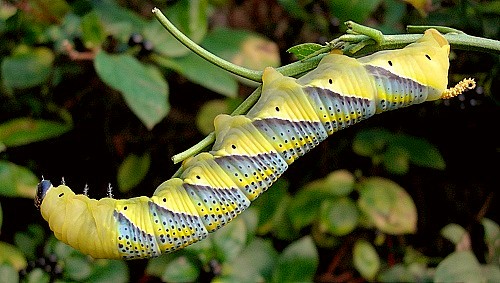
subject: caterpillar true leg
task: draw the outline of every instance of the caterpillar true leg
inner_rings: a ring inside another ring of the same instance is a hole
[[[181,176],[164,182],[157,188],[152,197],[143,196],[129,199],[104,198],[99,200],[91,199],[83,194],[76,194],[66,185],[54,186],[47,180],[42,180],[38,186],[35,203],[57,238],[95,258],[123,258],[128,259],[152,257],[182,248],[200,240],[229,222],[248,207],[252,201],[269,188],[287,169],[290,164],[335,132],[370,117],[374,114],[440,98],[448,98],[470,87],[468,80],[465,87],[458,86],[447,91],[449,59],[449,46],[445,38],[435,30],[429,29],[420,40],[400,50],[385,51],[357,59],[335,54],[325,56],[316,69],[298,79],[283,76],[273,68],[268,68],[264,71],[262,97],[246,115],[233,116],[221,115],[215,119],[216,142],[210,152],[199,154],[184,162]]]

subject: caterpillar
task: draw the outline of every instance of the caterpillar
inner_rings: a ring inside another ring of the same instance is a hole
[[[141,196],[128,199],[115,199],[108,197],[97,200],[82,194],[76,194],[66,185],[53,186],[49,180],[43,180],[38,184],[35,203],[57,238],[82,252],[95,258],[126,259],[150,258],[181,249],[203,239],[232,220],[273,184],[293,162],[316,146],[331,134],[368,118],[375,114],[441,98],[448,98],[474,87],[474,80],[467,79],[455,87],[447,89],[450,47],[446,39],[435,29],[428,29],[420,39],[399,50],[382,51],[357,59],[338,54],[328,54],[320,62],[316,68],[298,79],[284,76],[270,66],[263,71],[262,96],[246,115],[220,115],[214,120],[216,140],[210,152],[203,152],[183,162],[181,177],[168,180],[159,185],[151,197]]]

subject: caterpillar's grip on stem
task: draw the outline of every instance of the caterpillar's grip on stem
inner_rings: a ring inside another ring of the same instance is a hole
[[[434,29],[429,29],[418,41],[399,50],[383,51],[357,59],[337,54],[330,54],[324,57],[316,68],[298,79],[284,76],[272,68],[266,68],[263,73],[262,96],[247,114],[234,116],[220,115],[214,120],[216,141],[211,151],[201,153],[183,162],[181,176],[166,181],[157,188],[152,197],[143,196],[129,199],[90,199],[86,195],[76,194],[66,185],[54,187],[48,180],[42,180],[38,186],[35,202],[57,238],[95,258],[119,258],[130,259],[151,257],[180,249],[200,240],[229,222],[248,207],[252,201],[269,188],[295,160],[309,151],[333,133],[370,117],[378,113],[450,96],[465,90],[457,87],[447,91],[450,46],[444,37]]]

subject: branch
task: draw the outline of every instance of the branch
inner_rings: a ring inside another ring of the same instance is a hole
[[[429,28],[434,28],[443,34],[448,41],[451,47],[456,49],[472,51],[477,51],[485,53],[500,54],[500,41],[486,38],[471,36],[459,30],[442,26],[408,26],[407,31],[411,34],[385,35],[375,29],[361,25],[351,21],[344,23],[348,26],[347,34],[343,35],[328,44],[333,46],[335,43],[344,42],[344,48],[343,50],[346,55],[357,57],[383,50],[401,48],[415,41],[420,38],[422,33]]]

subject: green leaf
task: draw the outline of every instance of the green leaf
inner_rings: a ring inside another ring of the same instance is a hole
[[[493,243],[500,238],[500,226],[494,221],[488,218],[484,218],[480,221],[484,227],[485,233],[485,240],[489,243]]]
[[[152,43],[154,51],[163,56],[167,58],[171,58],[180,57],[189,54],[191,51],[180,42],[174,37],[155,19],[151,20],[143,30],[144,40],[147,40]],[[178,25],[174,24],[178,28],[182,28]],[[191,38],[193,41],[195,40]]]
[[[196,123],[198,130],[205,135],[209,134],[210,132],[214,131],[214,120],[216,116],[223,113],[228,115],[229,110],[228,104],[226,100],[218,99],[214,99],[216,100],[211,100],[203,104],[197,114],[196,119]]]
[[[279,51],[277,44],[259,34],[243,30],[223,28],[218,28],[207,34],[202,44],[205,48],[216,55],[237,65],[255,70],[262,70],[267,66],[276,67],[281,65]],[[252,81],[231,75],[244,84],[252,86],[257,86],[258,84]]]
[[[279,3],[281,7],[287,11],[292,17],[303,20],[304,22],[308,22],[306,21],[311,18],[310,14],[307,11],[303,6],[303,5],[307,4],[307,2],[292,0],[278,0]]]
[[[280,206],[283,206],[284,199],[286,198],[287,194],[288,183],[282,179],[278,179],[270,188],[257,199],[253,202],[252,206],[259,208],[259,212],[258,231],[259,234],[265,234],[269,232],[273,229],[277,212]]]
[[[380,267],[380,259],[374,247],[368,242],[364,240],[358,240],[355,244],[353,250],[353,262],[356,269],[366,280],[372,281],[375,277],[379,271]]]
[[[478,4],[473,7],[482,13],[488,14],[489,13],[493,14],[500,15],[500,2],[496,1],[491,1],[493,2],[476,3]]]
[[[323,48],[323,46],[319,44],[315,43],[304,43],[292,47],[286,50],[289,54],[290,53],[294,54],[297,58],[299,60],[303,59],[315,52]]]
[[[305,188],[298,192],[292,199],[287,209],[287,212],[294,228],[297,230],[299,230],[311,224],[315,220],[318,215],[320,207],[319,205],[324,198],[332,197],[328,193],[316,188],[310,188],[312,189]]]
[[[0,204],[0,235],[1,233],[1,229],[3,222],[3,213],[1,205],[1,202]]]
[[[81,23],[82,37],[84,45],[88,48],[92,49],[100,46],[104,41],[106,37],[106,33],[97,13],[93,11],[82,17]]]
[[[339,19],[339,22],[343,23],[348,20],[351,20],[358,23],[362,24],[367,20],[371,13],[373,13],[378,6],[382,0],[367,0],[363,1],[341,0],[329,0],[331,14]]]
[[[383,23],[378,28],[385,34],[394,34],[402,32],[400,25],[401,22],[406,13],[406,3],[400,0],[386,0],[384,4],[385,9]]]
[[[185,249],[184,250],[179,252],[180,253],[172,253],[162,254],[161,256],[154,258],[149,259],[146,267],[145,274],[150,276],[154,276],[160,278],[161,278],[164,272],[165,268],[165,267],[169,262],[174,260],[179,256],[183,256],[183,251],[187,251]]]
[[[319,204],[325,199],[337,197],[346,196],[354,189],[354,176],[347,170],[336,170],[327,175],[326,177],[312,182],[308,184],[295,195],[287,209],[287,213],[291,221],[294,228],[298,230],[312,223],[317,216],[320,206]]]
[[[149,152],[140,156],[133,154],[128,155],[120,165],[118,169],[117,178],[118,187],[121,192],[126,192],[138,185],[144,178],[147,174],[150,166],[151,160]]]
[[[359,213],[355,203],[350,199],[345,197],[335,200],[326,200],[322,203],[319,217],[320,225],[322,231],[326,231],[334,235],[339,236],[343,236],[348,234],[353,231],[356,227],[358,223]]]
[[[42,47],[32,48],[21,46],[13,55],[5,57],[4,58],[1,64],[1,71],[3,84],[7,87],[12,88],[17,88],[21,89],[33,87],[41,84],[47,81],[52,71],[52,66],[54,59],[54,55],[50,49]]]
[[[274,249],[270,240],[264,240],[260,238],[255,238],[234,260],[223,265],[222,275],[231,279],[232,282],[247,282],[251,283],[256,282],[267,282],[270,278],[274,265],[278,257],[278,253]]]
[[[429,268],[424,264],[417,263],[413,263],[409,265],[399,264],[394,265],[388,269],[383,270],[378,274],[377,279],[378,282],[432,282],[433,274],[433,269]]]
[[[330,233],[326,233],[324,228],[320,226],[322,226],[319,221],[316,221],[312,223],[311,227],[310,234],[313,238],[315,243],[318,247],[331,249],[338,246],[342,243],[342,238],[334,235]]]
[[[165,282],[195,282],[198,277],[200,273],[200,269],[195,262],[185,255],[182,255],[175,258],[170,261],[164,266],[164,270],[160,278]]]
[[[201,43],[203,47],[217,56],[241,66],[256,70],[260,70],[268,66],[280,66],[279,53],[275,43],[257,34],[241,30],[235,30],[223,28],[219,28],[209,33]],[[229,97],[236,97],[238,92],[237,80],[250,85],[255,85],[255,82],[250,82],[246,79],[242,79],[210,63],[193,53],[189,53],[188,55],[180,58],[175,58],[174,63],[166,66],[173,68],[191,81],[196,83],[208,89]]]
[[[147,265],[146,274],[151,276],[155,276],[162,279],[165,282],[195,282],[199,275],[201,270],[201,266],[194,256],[190,256],[188,253],[182,251],[175,253],[165,254],[157,258],[150,259]]]
[[[0,264],[5,263],[6,263],[15,268],[16,271],[19,271],[27,267],[27,261],[26,259],[20,250],[16,247],[8,243],[0,241],[0,250],[3,252],[0,252]],[[1,276],[0,276],[1,279],[3,277]]]
[[[379,155],[383,154],[383,163],[390,172],[401,174],[406,173],[408,166],[408,161],[418,166],[426,167],[441,170],[445,168],[445,163],[443,158],[437,148],[424,139],[408,135],[391,133],[385,130],[377,129],[361,130],[356,136],[353,143],[353,149],[356,154],[363,156],[372,157],[376,165]]]
[[[238,217],[242,219],[242,220],[245,224],[247,233],[247,242],[251,241],[255,236],[258,227],[259,217],[259,210],[257,207],[251,206],[250,207],[246,209],[244,213],[240,214]]]
[[[69,123],[62,123],[46,120],[38,120],[25,117],[27,118],[17,118],[0,124],[0,142],[7,146],[7,147],[18,146],[40,141],[52,138],[57,137],[67,132],[72,129],[72,125]]]
[[[396,146],[389,145],[388,149],[386,151],[383,155],[383,164],[387,171],[391,173],[396,174],[402,175],[407,173],[409,169],[409,165],[410,161],[409,158],[409,154],[406,149]]]
[[[105,27],[107,32],[123,42],[127,42],[131,34],[135,32],[140,34],[146,25],[146,21],[143,18],[133,11],[123,7],[114,1],[92,1],[92,5],[96,13],[98,14],[101,21]]]
[[[311,182],[308,186],[314,187],[315,186],[334,196],[339,197],[347,196],[349,194],[353,191],[355,183],[355,179],[352,173],[347,170],[341,170],[336,170],[330,173],[324,178],[317,181]]]
[[[244,220],[238,217],[237,217],[228,224],[209,236],[213,244],[217,257],[222,263],[225,262],[230,261],[237,257],[241,251],[244,247],[247,239],[247,235],[246,226]]]
[[[389,139],[392,137],[392,133],[384,129],[365,129],[367,130],[362,130],[357,133],[353,141],[353,151],[360,156],[371,157],[381,153],[385,148]]]
[[[202,43],[205,48],[222,58],[238,65],[257,70],[261,70],[268,66],[278,67],[280,64],[279,51],[276,44],[260,34],[245,30],[224,28],[220,27],[208,33]]]
[[[14,237],[14,241],[16,245],[23,253],[29,260],[37,260],[37,255],[38,247],[43,244],[44,234],[44,229],[40,225],[36,224],[29,224],[27,231],[19,231],[15,233]]]
[[[460,242],[463,237],[467,232],[463,227],[459,225],[454,223],[450,223],[441,229],[440,234],[445,238],[449,240],[454,244],[456,245]]]
[[[19,197],[34,198],[37,184],[39,180],[30,170],[26,168],[7,161],[0,161],[0,195],[11,197]]]
[[[30,271],[26,277],[26,283],[47,283],[51,282],[50,279],[50,275],[46,272],[40,268],[36,268],[31,271]]]
[[[419,251],[410,246],[409,246],[405,248],[404,253],[404,257],[403,259],[405,264],[410,265],[410,264],[415,263],[422,264],[427,266],[428,264],[432,262],[432,259],[426,256]]]
[[[440,262],[435,271],[434,278],[434,282],[485,282],[485,279],[482,273],[481,267],[478,261],[474,255],[471,251],[460,251],[458,252],[454,252],[447,256],[444,260]]]
[[[392,266],[388,269],[381,271],[377,277],[378,282],[414,282],[415,280],[412,275],[407,269],[405,265],[401,264],[397,264]]]
[[[274,237],[281,240],[286,240],[290,241],[297,238],[300,234],[293,227],[291,220],[287,212],[287,208],[291,201],[290,195],[286,194],[282,200],[277,204],[279,204],[275,213],[272,220],[272,229],[271,231]]]
[[[252,206],[253,206],[259,209],[259,220],[257,234],[263,234],[272,233],[277,238],[283,240],[291,240],[297,237],[298,233],[293,227],[287,211],[291,198],[287,191],[288,187],[288,183],[282,179],[278,179],[278,181],[256,200]]]
[[[68,257],[64,260],[65,264],[63,273],[65,278],[74,280],[81,281],[87,278],[91,275],[92,271],[92,267],[87,257],[80,255],[73,255]]]
[[[0,261],[0,278],[2,278],[2,282],[7,283],[18,283],[19,281],[19,272],[10,264],[5,263],[1,263],[1,259]],[[2,243],[3,242],[0,242],[0,247]],[[0,253],[0,257],[2,256]],[[4,252],[4,250],[1,251]]]
[[[102,80],[112,88],[121,92],[127,104],[143,123],[150,130],[168,114],[170,107],[168,103],[168,86],[166,81],[160,72],[156,68],[151,65],[144,65],[135,58],[127,54],[110,55],[102,51],[96,55],[94,65],[97,73]]]
[[[399,135],[395,135],[392,141],[392,145],[397,147],[404,148],[408,154],[410,162],[418,166],[441,170],[445,169],[446,165],[444,160],[438,149],[430,143],[424,139],[412,136],[400,134]]]
[[[482,273],[487,283],[488,282],[500,282],[500,267],[497,265],[499,264],[489,264],[485,265],[481,265],[481,267]]]
[[[488,246],[489,250],[490,250],[487,256],[487,262],[492,263],[500,261],[500,245],[498,244],[500,241],[500,228],[498,224],[492,220],[487,218],[482,218],[481,222],[484,228],[485,237],[485,241]]]
[[[358,200],[358,205],[360,209],[376,227],[384,233],[393,234],[398,234],[413,233],[416,231],[417,217],[417,213],[415,205],[413,201],[406,191],[397,184],[390,180],[379,177],[370,177],[361,183],[359,189],[360,196]]]
[[[294,242],[284,249],[282,253],[279,257],[272,275],[272,282],[313,282],[314,276],[319,263],[319,258],[317,250],[310,236],[306,236]]]
[[[211,260],[217,257],[216,252],[214,248],[213,241],[211,240],[212,234],[209,234],[207,240],[205,240],[199,241],[191,245],[190,245],[183,249],[186,252],[192,255],[194,255],[201,261],[201,265],[205,266],[210,264]]]
[[[188,55],[183,57],[174,59],[175,64],[180,68],[175,70],[189,80],[217,93],[233,98],[237,96],[238,92],[238,86],[235,77],[226,71],[208,62],[197,55],[190,52]]]
[[[199,43],[205,36],[208,29],[208,21],[207,14],[208,2],[205,0],[194,1],[184,0],[180,0],[166,10],[165,8],[165,15],[176,27],[194,42]],[[185,55],[191,52],[191,51],[175,38],[154,18],[143,30],[144,38],[153,43],[154,49],[157,52],[168,57],[177,57]]]
[[[54,254],[58,259],[63,260],[71,256],[80,255],[81,255],[81,253],[70,246],[56,239],[54,235],[51,235],[44,248],[44,254],[47,256]]]

